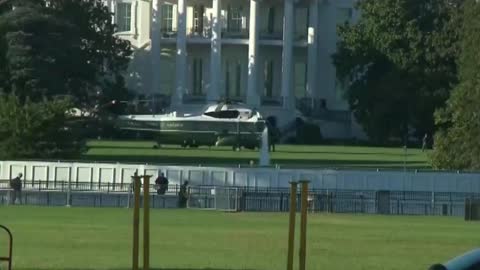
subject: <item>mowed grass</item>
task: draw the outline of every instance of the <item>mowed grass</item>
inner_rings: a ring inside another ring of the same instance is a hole
[[[431,169],[427,153],[417,149],[407,149],[406,155],[403,148],[364,147],[356,146],[320,146],[298,145],[278,145],[275,152],[270,153],[272,164],[277,164],[281,166],[296,167],[356,168],[364,168],[399,169],[405,166],[409,169]],[[202,147],[195,149],[186,149],[172,145],[164,145],[158,149],[154,149],[155,142],[143,141],[90,141],[88,151],[81,159],[92,161],[133,162],[203,165],[248,165],[251,159],[257,164],[260,152],[251,150],[244,150],[236,152],[232,151],[231,147]]]
[[[308,217],[307,269],[337,270],[352,269],[425,269],[434,262],[442,262],[480,245],[479,223],[466,223],[460,218],[440,217],[341,215],[315,214]],[[151,210],[151,269],[178,270],[197,270],[204,269],[227,270],[245,269],[256,270],[272,270],[285,269],[287,246],[288,215],[284,213],[229,213],[195,210],[155,210]],[[44,270],[77,269],[100,269],[123,270],[131,269],[132,223],[132,209],[55,208],[11,206],[0,208],[0,223],[11,228],[15,236],[14,257],[14,270],[37,269]],[[0,252],[5,252],[4,236],[0,234]],[[295,257],[298,258],[298,235],[297,231]],[[299,217],[297,217],[297,230],[299,227]],[[295,269],[299,266],[296,260]]]

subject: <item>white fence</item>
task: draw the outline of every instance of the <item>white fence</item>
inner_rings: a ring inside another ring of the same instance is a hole
[[[131,183],[131,177],[137,169],[140,174],[149,174],[157,177],[159,170],[165,173],[171,184],[180,184],[187,180],[193,185],[232,186],[271,187],[288,187],[289,181],[302,179],[311,180],[311,188],[339,190],[376,190],[409,191],[456,192],[473,192],[480,193],[480,174],[468,173],[433,172],[371,171],[308,169],[245,168],[204,167],[186,166],[166,166],[111,163],[85,163],[18,161],[0,161],[0,179],[9,179],[22,172],[27,183],[38,181],[51,181],[53,185],[56,181],[89,182],[93,184],[106,183]]]

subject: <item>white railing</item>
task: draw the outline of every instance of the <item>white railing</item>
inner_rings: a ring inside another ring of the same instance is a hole
[[[138,174],[150,174],[155,179],[160,171],[165,173],[171,185],[178,185],[188,180],[193,185],[268,187],[273,188],[289,186],[289,181],[302,179],[311,180],[311,188],[341,190],[377,190],[410,191],[461,192],[480,192],[480,173],[444,172],[386,171],[337,170],[321,169],[287,169],[270,167],[266,168],[256,167],[215,167],[160,165],[144,164],[100,163],[65,162],[15,161],[0,161],[0,179],[11,179],[19,173],[23,173],[23,179],[30,183],[41,181],[48,181],[51,186],[56,182],[85,183],[92,185],[103,185],[110,183],[114,186],[131,183],[131,176],[138,170]]]

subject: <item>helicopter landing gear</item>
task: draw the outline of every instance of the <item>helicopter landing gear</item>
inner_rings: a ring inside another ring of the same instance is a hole
[[[198,148],[199,146],[196,142],[196,140],[184,140],[182,144],[181,145],[182,148]]]

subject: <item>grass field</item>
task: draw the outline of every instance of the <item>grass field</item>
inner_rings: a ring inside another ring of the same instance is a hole
[[[403,148],[360,147],[354,146],[313,146],[291,145],[279,145],[276,152],[271,153],[272,164],[278,164],[282,166],[301,167],[357,168],[388,168],[399,169],[405,166],[409,169],[430,169],[427,154],[419,149],[407,149],[406,156]],[[206,165],[227,165],[249,164],[250,160],[258,160],[259,155],[258,151],[244,150],[237,152],[233,152],[230,147],[211,147],[213,148],[203,147],[196,149],[184,149],[178,146],[168,145],[158,149],[153,148],[154,143],[146,141],[131,142],[117,141],[89,141],[90,150],[81,158],[86,160],[97,161],[135,162]]]
[[[327,215],[310,215],[308,224],[307,269],[324,269],[328,270],[363,269],[375,270],[386,269],[426,269],[432,262],[443,262],[480,244],[479,223],[466,223],[460,218],[434,217]],[[180,270],[198,270],[202,269],[223,270],[274,270],[285,269],[288,214],[260,213],[227,213],[187,210],[151,210],[151,269]],[[34,269],[45,270],[103,269],[124,270],[131,268],[132,209],[58,208],[0,207],[0,223],[9,226],[15,235],[14,270]],[[4,237],[0,234],[0,252],[5,252]],[[297,259],[298,249],[294,253]],[[298,234],[296,246],[298,248]]]

